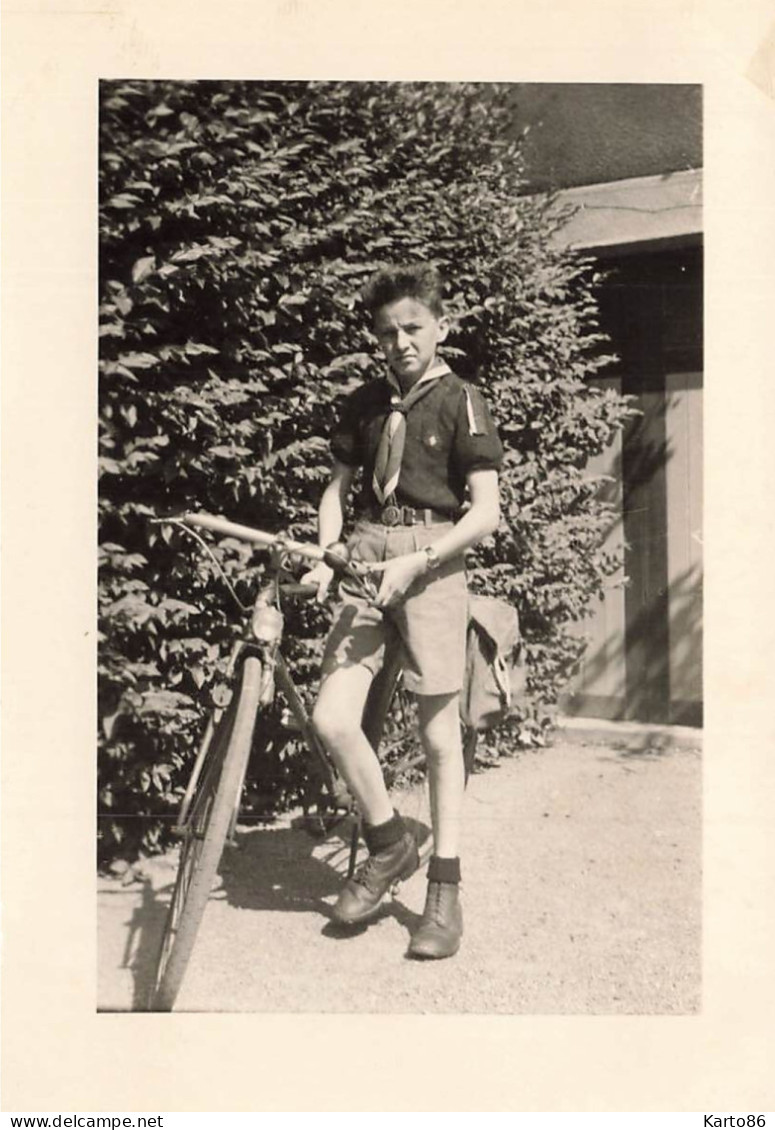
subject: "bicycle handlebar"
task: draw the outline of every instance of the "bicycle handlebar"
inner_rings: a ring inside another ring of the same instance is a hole
[[[365,563],[350,560],[346,547],[338,544],[327,548],[286,539],[281,534],[271,534],[227,520],[221,516],[189,512],[178,516],[152,519],[155,524],[167,523],[200,528],[230,536],[267,548],[273,548],[281,553],[294,555],[325,563],[337,577],[347,576],[357,585],[369,602],[373,602],[377,595],[377,587],[369,575],[369,566]],[[311,596],[319,592],[318,585],[306,583],[284,584],[279,587],[286,595]],[[243,610],[247,611],[220,567],[218,561],[214,558],[216,566],[236,602]],[[191,530],[192,534],[213,557],[212,551],[198,534]]]
[[[327,551],[310,543],[302,543],[284,539],[281,535],[271,534],[232,522],[222,517],[201,513],[186,513],[172,520],[203,528],[227,536],[231,536],[269,548],[276,547],[284,551],[306,557],[312,560],[323,561]]]
[[[156,520],[195,526],[228,536],[232,536],[268,548],[274,548],[285,553],[323,562],[331,568],[337,576],[347,575],[358,584],[369,599],[376,598],[377,588],[369,576],[369,565],[349,559],[345,547],[338,545],[326,548],[307,543],[289,540],[278,534],[271,534],[232,522],[222,517],[197,512],[184,514],[174,518]]]

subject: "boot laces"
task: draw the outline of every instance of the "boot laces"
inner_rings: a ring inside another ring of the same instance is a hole
[[[378,893],[384,885],[385,877],[380,874],[380,869],[384,867],[386,863],[385,854],[389,852],[398,852],[399,847],[403,845],[403,839],[380,853],[369,854],[356,870],[353,876],[355,881],[373,893]]]
[[[377,865],[375,856],[369,855],[358,867],[353,876],[355,881],[369,890],[372,890],[370,882]]]
[[[429,885],[426,913],[426,917],[437,924],[444,925],[443,902],[443,889],[441,883],[434,882]]]

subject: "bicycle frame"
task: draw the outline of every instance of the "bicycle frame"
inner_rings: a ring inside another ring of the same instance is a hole
[[[214,704],[181,805],[176,828],[181,835],[181,858],[160,944],[151,996],[151,1007],[164,1011],[171,1009],[181,985],[225,844],[233,841],[258,715],[274,702],[276,688],[282,693],[306,750],[319,774],[316,798],[320,831],[328,831],[344,809],[347,815],[355,813],[355,805],[312,726],[311,718],[280,651],[284,627],[280,598],[293,594],[313,595],[316,586],[284,583],[285,558],[288,553],[327,563],[339,576],[346,576],[372,599],[377,593],[364,577],[369,567],[348,562],[346,555],[251,529],[214,516],[197,514],[162,520],[188,528],[212,556],[212,551],[191,527],[199,527],[254,543],[270,551],[269,568],[250,609],[230,590],[246,615],[243,632],[232,648],[227,665],[225,682],[236,685],[234,693],[221,686],[213,689]],[[380,674],[373,681],[364,712],[363,727],[376,751],[394,695],[400,668],[400,652],[392,647]],[[350,845],[349,875],[355,868],[361,822],[353,821]],[[393,764],[396,774],[421,758],[410,757]],[[335,819],[327,824],[323,810],[331,811]],[[310,812],[306,797],[303,810]]]
[[[285,595],[312,595],[316,587],[284,583],[280,579],[284,569],[284,558],[294,555],[328,563],[339,577],[344,575],[370,597],[374,595],[365,571],[359,570],[357,565],[314,545],[298,542],[232,522],[220,516],[191,512],[173,520],[177,524],[235,537],[270,551],[268,574],[244,620],[250,627],[234,645],[227,664],[226,679],[233,682],[240,661],[246,654],[257,653],[261,660],[266,682],[261,704],[266,707],[273,701],[275,686],[279,687],[306,748],[321,776],[323,786],[328,795],[328,809],[352,812],[355,804],[331,763],[281,653],[283,619],[274,619],[276,631],[269,627],[264,638],[258,638],[253,630],[261,616],[268,623],[267,609],[279,610],[281,597]],[[363,730],[376,751],[379,745],[400,674],[400,652],[397,643],[387,648],[383,667],[372,683],[364,709]],[[209,744],[227,706],[221,703],[213,710],[204,734],[180,810],[176,830],[184,834],[191,802],[196,792]],[[354,871],[359,831],[357,824],[352,833],[349,872]],[[425,755],[421,753],[400,763],[403,771],[421,763]],[[238,805],[232,817],[229,836],[232,841],[238,815]]]
[[[265,708],[273,704],[276,685],[281,691],[308,752],[313,758],[334,809],[352,808],[352,801],[343,784],[337,777],[311,721],[309,714],[292,678],[281,652],[283,625],[280,603],[281,596],[301,595],[310,596],[316,592],[315,586],[281,582],[285,554],[296,554],[317,560],[324,560],[326,551],[318,547],[285,539],[230,522],[222,517],[203,514],[188,514],[174,520],[176,524],[199,527],[245,540],[270,550],[268,576],[256,595],[252,608],[245,616],[245,631],[232,647],[225,674],[225,682],[232,683],[240,662],[247,654],[256,653],[262,662],[263,680],[260,706]],[[185,834],[192,801],[196,793],[209,746],[228,705],[224,702],[216,704],[209,718],[185,792],[175,827],[176,833]],[[360,575],[339,562],[339,569],[360,581]],[[228,838],[232,840],[238,814],[238,806],[233,815]]]

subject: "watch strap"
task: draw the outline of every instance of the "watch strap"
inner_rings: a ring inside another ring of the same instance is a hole
[[[427,566],[430,571],[435,571],[440,567],[441,561],[435,548],[431,545],[424,547],[423,552],[425,553],[427,560]]]

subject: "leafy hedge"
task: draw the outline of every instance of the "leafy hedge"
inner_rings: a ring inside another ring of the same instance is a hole
[[[504,593],[518,605],[529,646],[534,708],[518,725],[519,741],[539,740],[546,713],[578,658],[580,645],[568,626],[583,616],[612,566],[599,549],[608,514],[582,471],[587,458],[607,445],[628,410],[622,400],[589,384],[606,359],[597,322],[593,265],[558,249],[552,238],[562,221],[548,202],[525,197],[518,141],[510,135],[509,86],[484,84],[388,84],[110,81],[100,87],[100,829],[102,858],[159,848],[185,772],[193,741],[236,620],[228,596],[202,552],[168,528],[150,525],[152,515],[197,507],[266,529],[314,537],[316,503],[330,467],[327,441],[342,397],[380,365],[359,304],[359,289],[379,263],[430,257],[448,278],[456,328],[444,351],[460,375],[484,385],[508,451],[503,476],[504,521],[499,532],[477,555],[478,587]],[[306,607],[292,616],[288,641],[296,671],[311,694],[326,613]],[[278,725],[269,786],[274,803],[294,798],[304,783],[299,761],[281,756]],[[221,544],[225,569],[247,600],[262,563],[228,539]]]

